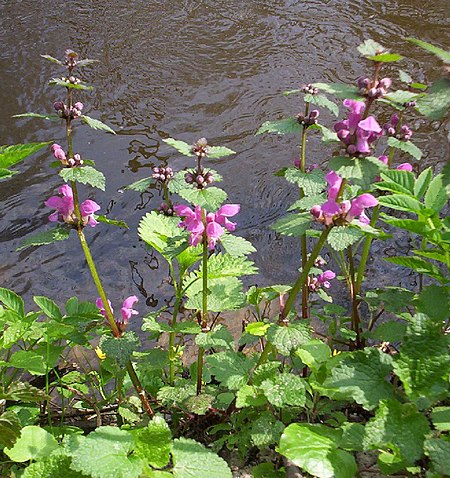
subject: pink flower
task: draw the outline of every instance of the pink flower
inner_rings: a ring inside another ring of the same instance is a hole
[[[398,168],[395,169],[399,170],[403,170],[412,172],[413,171],[413,167],[410,163],[406,162],[407,163],[403,163],[396,167]]]
[[[368,193],[364,193],[351,201],[351,206],[345,218],[350,223],[355,217],[359,217],[359,221],[364,224],[369,224],[370,220],[367,216],[364,211],[366,208],[375,206],[378,204],[378,200],[372,195]]]
[[[217,241],[225,232],[224,227],[229,231],[234,231],[236,224],[228,219],[239,212],[241,206],[234,204],[223,205],[216,213],[207,213],[205,218],[206,220],[206,233],[209,249],[214,249]],[[179,205],[175,205],[174,209],[178,216],[185,218],[179,223],[179,227],[184,227],[191,233],[189,240],[190,245],[195,246],[202,242],[205,229],[205,225],[203,221],[203,212],[201,206],[196,206],[194,210],[187,206]]]
[[[139,312],[133,309],[133,305],[138,301],[138,297],[133,295],[125,299],[122,305],[121,312],[121,319],[116,320],[116,324],[122,333],[125,328],[132,315],[137,315]],[[102,315],[107,319],[107,315],[101,298],[97,298],[96,305],[99,309]],[[112,313],[113,313],[113,309],[110,301],[108,300],[109,305]]]
[[[105,310],[102,299],[101,298],[97,298],[96,300],[96,304],[97,308],[99,308],[101,314],[106,318],[107,318],[106,310]],[[112,313],[113,313],[113,310],[111,302],[108,299],[108,303]]]
[[[80,211],[82,218],[83,223],[88,223],[91,227],[95,227],[98,223],[93,214],[101,208],[97,203],[89,199],[80,204]]]
[[[321,274],[317,277],[318,281],[319,284],[326,288],[330,288],[331,285],[329,281],[335,278],[336,274],[332,271],[330,270],[326,270]]]

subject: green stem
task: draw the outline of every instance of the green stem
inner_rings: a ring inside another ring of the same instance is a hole
[[[355,286],[355,273],[353,252],[351,245],[347,249],[348,260],[349,264],[350,291],[352,307],[351,315],[352,321],[352,329],[356,334],[356,347],[359,348],[361,347],[360,332],[360,322],[358,309],[359,303]]]
[[[175,371],[175,359],[176,355],[175,342],[176,335],[175,331],[169,333],[169,385],[172,386],[174,385]],[[181,298],[177,292],[176,300],[174,306],[172,317],[171,326],[173,328],[175,327],[179,308],[181,302]]]
[[[301,145],[301,151],[300,170],[304,173],[306,169],[306,142],[307,128],[304,124],[302,128]],[[306,280],[302,287],[302,319],[307,319],[309,315],[308,310],[309,291],[308,286]],[[308,252],[307,249],[307,238],[305,234],[301,236],[301,248],[302,264],[302,268],[304,268],[307,261]],[[305,110],[305,119],[308,114],[309,110],[309,103],[306,103]],[[303,188],[300,188],[300,199],[302,199],[305,195]]]

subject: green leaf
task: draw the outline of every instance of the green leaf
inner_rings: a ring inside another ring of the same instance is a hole
[[[448,391],[448,375],[450,371],[450,357],[448,353],[448,341],[441,331],[441,327],[424,314],[417,313],[408,325],[406,334],[399,354],[395,357],[394,370],[402,382],[407,396],[410,400],[415,402],[419,408],[427,408],[434,402],[445,395]]]
[[[116,220],[108,218],[107,217],[103,215],[98,215],[100,216],[96,216],[96,220],[99,222],[118,227],[129,229],[129,228],[126,222],[122,220]]]
[[[407,153],[413,157],[417,160],[420,160],[422,156],[422,151],[415,145],[410,141],[400,140],[392,136],[388,138],[387,143],[389,146],[400,150]]]
[[[144,178],[137,181],[123,188],[125,190],[131,190],[136,191],[142,193],[146,191],[148,191],[147,190],[151,184],[153,184],[155,180],[151,177],[149,178]]]
[[[90,117],[85,115],[81,115],[81,118],[83,122],[84,122],[93,129],[98,130],[104,131],[115,135],[116,134],[114,130],[110,127],[104,123],[99,120]]]
[[[372,182],[375,177],[383,170],[387,167],[377,158],[373,157],[353,158],[337,156],[330,159],[329,163],[329,167],[342,177],[348,179],[364,179],[368,182]]]
[[[384,100],[388,100],[387,102],[396,108],[402,110],[405,108],[404,104],[415,100],[420,96],[418,94],[407,90],[397,90],[388,93],[384,98]]]
[[[198,334],[201,332],[201,328],[197,322],[186,320],[185,321],[176,323],[174,327],[174,329],[177,333],[184,334]]]
[[[134,332],[126,332],[120,337],[102,336],[99,343],[100,349],[109,357],[113,358],[122,366],[126,365],[130,360],[133,353],[139,347],[140,343],[138,336]]]
[[[142,468],[142,463],[139,458],[130,454],[133,449],[134,440],[132,435],[128,432],[112,426],[103,426],[98,428],[86,437],[79,437],[79,445],[72,453],[72,463],[71,468],[94,478],[139,478]]]
[[[385,196],[378,198],[379,203],[383,206],[389,207],[393,209],[408,212],[418,213],[422,211],[424,207],[422,203],[414,197],[403,194],[393,194],[395,195]]]
[[[409,84],[413,82],[413,79],[408,73],[403,70],[399,70],[399,79],[404,83]]]
[[[50,142],[40,142],[36,143],[20,144],[8,146],[0,146],[0,168],[8,168],[14,165],[50,144]]]
[[[342,435],[342,440],[340,446],[346,450],[351,451],[363,451],[363,447],[362,445],[365,432],[364,426],[360,423],[351,422],[347,422],[341,425]]]
[[[414,187],[414,194],[419,201],[425,193],[433,177],[433,172],[431,167],[424,169],[419,176],[416,181]]]
[[[316,371],[320,368],[322,364],[327,362],[331,357],[331,350],[329,346],[320,340],[311,340],[311,341],[303,345],[298,349],[296,353],[301,359],[303,363],[309,367],[314,371]]]
[[[443,174],[439,174],[432,179],[432,180],[425,195],[424,200],[425,207],[433,210],[438,213],[439,213],[443,207],[447,204],[448,199],[446,191],[443,182]]]
[[[252,407],[256,407],[261,406],[267,403],[267,401],[261,390],[259,388],[252,385],[244,385],[236,392],[236,407],[239,408]]]
[[[11,411],[6,411],[0,415],[0,445],[3,447],[11,448],[19,437],[21,429],[21,423],[18,417],[15,412]]]
[[[251,275],[256,274],[257,270],[253,262],[243,257],[233,257],[228,254],[218,253],[208,258],[207,274],[209,279],[213,279],[223,277],[233,276],[237,277],[245,275]],[[203,267],[195,273],[197,273],[199,277],[203,277]]]
[[[13,367],[29,371],[33,375],[44,375],[46,372],[46,366],[43,360],[42,354],[40,355],[31,350],[19,350],[13,354],[10,358],[9,363]]]
[[[209,332],[203,333],[199,333],[195,338],[195,343],[206,350],[213,348],[216,349],[225,349],[234,350],[234,339],[228,328],[221,324],[219,325]]]
[[[408,171],[398,170],[391,170],[387,169],[380,174],[381,178],[386,181],[394,183],[400,186],[404,190],[400,192],[412,195],[414,193],[415,179],[414,174]]]
[[[25,314],[24,303],[23,299],[18,295],[12,291],[8,289],[4,288],[0,288],[0,300],[5,306],[7,308],[17,313],[20,317],[24,317]]]
[[[434,426],[437,430],[442,431],[450,431],[450,406],[442,406],[440,407],[436,407],[432,409],[431,415],[431,419]]]
[[[106,180],[103,173],[90,166],[82,166],[84,167],[65,168],[60,170],[59,175],[67,182],[73,181],[78,182],[84,184],[88,184],[103,191],[105,190],[105,184]]]
[[[100,61],[95,59],[91,59],[85,58],[87,59],[78,60],[77,63],[77,67],[82,67],[94,64],[99,62]]]
[[[267,332],[267,339],[275,346],[279,353],[285,356],[288,356],[297,349],[311,340],[311,330],[309,326],[302,322],[290,324],[287,326],[281,326],[273,323]]]
[[[11,117],[16,118],[35,118],[44,119],[52,121],[56,121],[61,120],[61,117],[55,114],[49,115],[34,113],[29,112],[31,113],[26,113],[14,115]],[[58,164],[60,164],[59,162],[58,160]]]
[[[356,228],[347,226],[337,226],[332,229],[329,234],[327,240],[328,244],[336,251],[342,251],[359,240],[363,236],[360,230]]]
[[[177,151],[186,156],[195,156],[192,152],[192,145],[190,145],[180,140],[176,140],[172,138],[166,138],[168,139],[163,139],[164,142],[169,145],[175,148]]]
[[[45,399],[46,395],[44,391],[37,388],[27,383],[18,382],[14,382],[5,392],[0,387],[0,400],[7,400],[21,402],[39,402]]]
[[[321,131],[322,135],[322,140],[325,144],[329,144],[339,142],[339,139],[336,133],[332,130],[320,124],[315,124],[308,127],[311,129],[317,129]]]
[[[37,462],[31,464],[25,469],[21,478],[87,478],[85,475],[70,469],[71,462],[71,458],[65,454],[62,450],[57,450],[50,455]]]
[[[241,352],[223,351],[206,357],[206,362],[212,375],[224,386],[232,390],[237,390],[239,389],[248,382],[249,374],[255,363],[256,359],[248,357]]]
[[[350,85],[339,83],[314,83],[313,86],[327,93],[329,93],[339,98],[344,99],[348,98],[349,99],[364,100],[359,93],[358,88]]]
[[[44,54],[39,55],[43,58],[48,60],[52,62],[62,66],[64,64],[61,61],[49,55],[45,54]]]
[[[56,303],[52,300],[46,297],[42,296],[34,296],[33,299],[36,304],[40,307],[47,317],[56,320],[62,320],[62,315],[60,310]]]
[[[357,47],[358,52],[363,56],[368,57],[380,54],[386,50],[383,46],[371,39],[367,39],[361,44]]]
[[[295,117],[290,117],[292,118],[287,118],[276,121],[267,121],[259,128],[255,134],[257,135],[265,133],[275,133],[282,134],[299,133],[302,131],[302,127]]]
[[[384,219],[384,223],[385,222],[399,228],[412,232],[419,234],[424,234],[427,229],[427,223],[423,221],[418,221],[411,219]]]
[[[0,180],[5,179],[11,177],[16,174],[18,174],[18,171],[11,171],[7,169],[0,168]]]
[[[159,468],[164,468],[169,463],[171,446],[171,432],[169,427],[162,416],[156,416],[148,423],[147,427],[131,430],[135,440],[134,454],[152,467]]]
[[[193,440],[184,438],[174,439],[172,451],[173,461],[173,478],[232,478],[232,473],[225,461],[199,443]]]
[[[259,322],[253,322],[251,323],[250,323],[246,326],[245,331],[253,335],[263,337],[261,336],[265,336],[267,331],[270,326],[270,324],[269,323]]]
[[[393,399],[381,401],[375,416],[367,423],[365,436],[363,442],[365,449],[383,450],[393,454],[396,459],[391,466],[387,467],[383,463],[379,461],[380,469],[384,472],[394,473],[403,469],[408,466],[414,465],[415,461],[422,458],[424,438],[429,431],[429,426],[426,417],[417,411],[416,407],[410,403],[403,404]]]
[[[315,169],[309,173],[305,173],[301,171],[297,168],[287,168],[284,174],[286,180],[296,185],[303,190],[305,195],[312,195],[321,193],[326,187],[325,174],[319,169]]]
[[[178,193],[181,197],[191,204],[198,205],[210,212],[215,212],[224,202],[227,198],[227,193],[223,190],[214,186],[202,189],[188,188],[180,190]]]
[[[409,36],[406,40],[420,47],[433,54],[439,58],[446,63],[450,63],[450,53],[436,46],[421,40],[410,37]]]
[[[301,212],[308,211],[315,205],[322,204],[327,201],[326,195],[322,193],[322,194],[309,195],[302,198],[291,205],[288,209],[288,211],[299,209]]]
[[[372,338],[382,342],[388,342],[392,343],[401,342],[406,332],[406,326],[404,323],[396,321],[390,321],[382,323],[378,326],[372,334]]]
[[[447,114],[450,101],[450,80],[447,78],[442,78],[434,83],[431,88],[430,93],[419,98],[416,103],[416,109],[422,114],[428,117],[432,120],[440,120]]]
[[[31,460],[36,460],[44,458],[59,447],[55,438],[49,433],[40,427],[36,426],[26,426],[21,431],[20,436],[15,443],[12,448],[6,448],[2,451],[13,461],[22,463]]]
[[[377,62],[385,62],[383,63],[390,62],[395,62],[400,60],[404,58],[400,55],[398,54],[388,53],[383,53],[376,55],[367,57],[367,59]]]
[[[37,246],[46,245],[59,241],[65,240],[69,238],[70,233],[71,229],[63,226],[58,226],[50,230],[29,237],[25,239],[22,243],[16,250],[17,251],[33,246]]]
[[[449,288],[436,285],[431,285],[424,287],[417,297],[416,308],[418,312],[421,312],[429,316],[434,323],[438,324],[448,318],[450,309],[450,301]]]
[[[49,85],[56,85],[65,87],[70,89],[83,90],[92,90],[93,88],[92,86],[86,85],[83,83],[71,83],[67,80],[63,80],[62,78],[53,78],[49,81]]]
[[[261,384],[261,388],[270,403],[276,407],[281,408],[288,406],[298,406],[302,407],[305,405],[306,395],[305,381],[300,377],[291,373],[283,373],[272,379],[264,380]]]
[[[163,387],[158,391],[157,396],[158,401],[168,406],[172,406],[176,405],[179,406],[188,398],[196,394],[196,390],[195,385],[183,381],[174,387],[166,386]]]
[[[339,114],[339,107],[325,96],[320,94],[313,95],[311,94],[307,94],[304,96],[304,100],[306,103],[310,103],[320,107],[324,107],[326,108],[337,117]]]
[[[320,424],[300,424],[294,423],[285,428],[280,441],[278,452],[289,459],[303,470],[319,478],[352,478],[356,475],[357,467],[354,459],[352,455],[337,448],[337,444],[340,438],[339,432]]]
[[[442,474],[441,476],[448,476],[450,468],[450,441],[444,439],[438,438],[428,438],[424,443],[424,451],[425,455],[429,457],[431,461],[433,471]]]
[[[257,465],[252,468],[252,474],[253,478],[286,478],[285,470],[282,467],[280,470],[276,470],[274,464],[271,462],[264,462],[266,463],[261,463]]]
[[[392,397],[393,393],[392,385],[388,383],[387,378],[392,369],[392,358],[378,349],[372,348],[367,348],[363,350],[354,352],[342,353],[330,360],[327,364],[328,375],[326,379],[320,387],[321,392],[328,396],[337,400],[341,399],[354,400],[368,410],[372,410],[376,408],[381,400]]]
[[[264,412],[254,421],[251,427],[250,432],[251,439],[254,445],[260,448],[265,448],[278,442],[285,427],[283,423],[275,418],[270,412]]]
[[[233,154],[237,154],[232,150],[228,148],[221,146],[209,146],[208,158],[220,158],[228,156]]]
[[[311,215],[308,211],[304,213],[289,214],[279,219],[273,224],[271,226],[272,229],[281,234],[294,237],[299,237],[305,234],[306,230],[310,228],[311,222]]]
[[[257,251],[256,250],[253,245],[247,240],[241,237],[226,233],[227,234],[222,235],[220,239],[221,244],[225,250],[228,254],[234,257],[241,257]]]
[[[185,403],[186,408],[188,411],[197,415],[204,415],[210,410],[215,398],[214,396],[207,394],[199,394],[201,395],[196,395],[188,398]]]
[[[437,266],[419,257],[413,256],[402,256],[400,257],[396,257],[384,258],[386,261],[405,267],[413,269],[416,273],[423,273],[435,278],[444,284],[446,282],[446,278],[442,274]]]

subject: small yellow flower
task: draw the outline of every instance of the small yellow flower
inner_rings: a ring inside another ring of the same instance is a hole
[[[106,354],[104,353],[103,352],[100,348],[100,347],[97,346],[95,349],[95,351],[100,360],[102,360],[106,359]]]

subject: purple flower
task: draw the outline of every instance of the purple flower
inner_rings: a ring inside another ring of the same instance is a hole
[[[413,171],[413,167],[410,163],[406,162],[401,164],[395,169],[399,170],[403,170],[412,172]]]
[[[74,212],[74,208],[73,193],[71,187],[68,185],[63,185],[58,189],[58,193],[62,196],[52,196],[44,203],[46,206],[56,210],[56,211],[49,216],[49,221],[54,222],[61,220],[69,224],[74,224],[76,219]],[[83,225],[89,224],[92,228],[98,223],[93,214],[101,208],[95,201],[89,200],[89,199],[80,204],[80,210]]]
[[[128,322],[132,316],[138,314],[137,310],[133,309],[133,305],[138,301],[138,297],[133,295],[125,299],[122,305],[121,312],[121,318],[115,321],[120,331],[123,332]],[[107,315],[101,298],[97,298],[96,305],[99,309],[101,314],[107,319]],[[114,312],[110,301],[108,300],[109,305],[112,313]]]
[[[366,208],[375,206],[378,204],[378,200],[372,195],[368,193],[364,193],[351,201],[351,206],[345,218],[347,222],[351,222],[355,217],[359,217],[359,221],[364,224],[369,224],[370,220],[367,216],[364,211]]]
[[[335,278],[336,274],[332,271],[330,270],[326,270],[321,274],[317,277],[318,281],[319,284],[326,288],[330,288],[331,285],[329,281]]]
[[[236,204],[223,205],[216,213],[210,213],[206,214],[206,233],[209,249],[214,249],[217,241],[225,232],[223,227],[229,231],[234,231],[236,223],[230,222],[228,218],[233,216],[239,212],[240,206]],[[195,246],[202,242],[205,229],[205,225],[203,221],[203,212],[201,206],[196,206],[194,210],[187,206],[181,205],[175,205],[174,209],[178,216],[185,218],[179,223],[179,227],[185,227],[191,233],[189,240],[190,245]]]
[[[347,120],[340,121],[333,126],[339,138],[346,146],[348,154],[365,153],[371,153],[371,144],[382,135],[383,130],[373,116],[362,119],[366,103],[349,99],[345,99],[343,103],[350,111]]]

